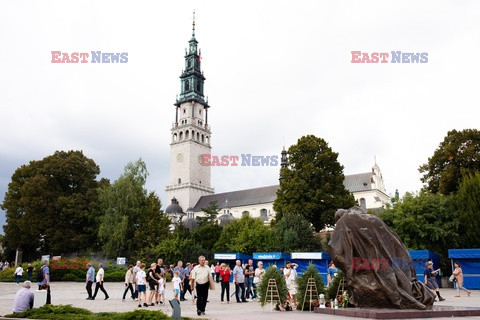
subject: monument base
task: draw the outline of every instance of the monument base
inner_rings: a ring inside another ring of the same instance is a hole
[[[442,306],[434,306],[429,310],[424,310],[406,309],[402,310],[398,309],[381,309],[345,308],[338,309],[322,308],[316,307],[314,312],[323,314],[374,319],[401,319],[424,318],[455,317],[459,317],[480,316],[480,307],[464,307]]]

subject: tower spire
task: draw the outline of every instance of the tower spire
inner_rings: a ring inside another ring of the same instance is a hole
[[[193,10],[193,15],[192,30],[192,38],[195,38],[195,10]]]

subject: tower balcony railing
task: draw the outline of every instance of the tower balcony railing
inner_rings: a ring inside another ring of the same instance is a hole
[[[214,188],[203,185],[199,183],[187,182],[186,183],[182,183],[173,185],[166,186],[166,191],[171,191],[186,188],[193,188],[200,189],[207,192],[212,193],[214,193]]]
[[[186,120],[188,121],[183,124],[181,123],[172,122],[172,129],[180,128],[189,126],[193,126],[204,130],[210,132],[210,125],[206,124],[199,125],[195,123],[189,123],[188,119]]]

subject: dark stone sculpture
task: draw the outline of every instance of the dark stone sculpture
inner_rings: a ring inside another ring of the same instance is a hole
[[[431,309],[436,295],[421,282],[416,279],[416,273],[408,251],[396,233],[391,230],[381,219],[374,215],[364,213],[358,206],[347,210],[338,210],[335,215],[336,223],[334,234],[328,245],[328,251],[334,262],[345,274],[347,290],[350,296],[350,303],[359,308]]]

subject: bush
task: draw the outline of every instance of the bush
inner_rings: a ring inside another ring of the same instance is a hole
[[[267,293],[268,283],[269,279],[275,279],[277,286],[282,305],[287,299],[287,290],[286,283],[283,276],[277,268],[272,266],[266,270],[261,282],[260,283],[257,288],[257,291],[262,307],[266,304],[265,301],[265,296]]]
[[[342,271],[340,270],[338,270],[338,272],[334,279],[333,280],[332,284],[326,289],[326,298],[327,300],[331,300],[336,299],[336,296],[341,279],[345,278],[344,277],[344,275]]]
[[[318,295],[322,294],[325,290],[325,286],[322,278],[313,264],[309,264],[306,271],[302,275],[301,277],[297,278],[298,289],[297,300],[297,309],[303,309],[301,310],[309,311],[310,296],[307,296],[306,302],[303,300],[305,296],[306,288],[307,290],[308,279],[313,278],[317,287]],[[314,296],[313,299],[318,299],[318,296]]]
[[[173,319],[161,311],[138,310],[122,313],[109,312],[93,313],[90,311],[85,309],[73,307],[70,305],[46,305],[39,308],[33,309],[17,314],[11,314],[4,316],[10,318],[48,319],[61,320],[139,320],[168,320]],[[191,320],[192,318],[183,317],[182,319]]]

